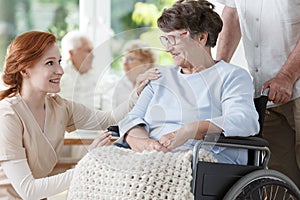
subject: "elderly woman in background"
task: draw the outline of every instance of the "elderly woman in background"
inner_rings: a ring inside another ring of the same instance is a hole
[[[157,23],[163,34],[160,39],[167,52],[172,55],[175,65],[167,67],[158,67],[162,78],[149,82],[132,111],[119,123],[121,136],[118,143],[126,143],[135,151],[151,150],[170,151],[192,149],[197,140],[203,140],[206,134],[217,133],[227,136],[250,136],[259,132],[258,116],[253,101],[253,89],[252,80],[248,72],[240,67],[221,61],[214,61],[211,54],[211,48],[216,45],[218,35],[222,28],[222,20],[214,10],[214,5],[204,0],[193,0],[191,1],[178,1],[170,8],[164,10]],[[240,149],[234,149],[219,147],[214,147],[210,150],[219,162],[229,163],[247,164],[247,151]]]
[[[118,83],[114,91],[112,103],[113,103],[113,108],[128,100],[132,91],[134,90],[137,80],[137,78],[141,79],[140,75],[144,73],[155,65],[156,61],[156,53],[151,49],[149,44],[141,40],[129,40],[125,45],[123,49],[123,68],[125,75]]]

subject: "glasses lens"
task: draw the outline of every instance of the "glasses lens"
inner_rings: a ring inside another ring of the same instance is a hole
[[[167,42],[168,39],[164,36],[160,36],[160,40],[163,46],[166,46]]]
[[[168,38],[168,40],[171,45],[175,45],[176,44],[176,40],[174,35],[169,35]]]

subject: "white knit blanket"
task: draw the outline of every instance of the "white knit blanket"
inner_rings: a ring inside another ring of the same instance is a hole
[[[191,167],[192,151],[184,151],[172,153],[166,153],[154,151],[140,153],[134,152],[128,149],[120,148],[113,146],[106,146],[97,148],[90,152],[77,164],[69,190],[67,199],[72,200],[81,200],[88,199],[92,200],[109,199],[152,199],[184,199],[186,200],[193,199],[193,195],[190,190],[191,190],[192,171]]]

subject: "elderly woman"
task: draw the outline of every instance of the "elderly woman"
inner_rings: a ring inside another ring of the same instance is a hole
[[[155,65],[156,61],[156,53],[151,49],[149,44],[141,40],[129,40],[125,45],[123,49],[123,55],[124,53],[123,62],[123,68],[126,75],[119,81],[115,89],[112,102],[114,107],[116,107],[129,99],[131,93],[134,89],[137,81],[136,81],[139,76]]]
[[[215,46],[218,35],[222,28],[222,21],[219,16],[214,10],[214,5],[204,0],[196,1],[178,1],[170,9],[165,9],[157,22],[159,28],[164,32],[160,39],[166,50],[172,55],[175,65],[167,67],[158,68],[161,73],[161,78],[151,82],[145,89],[133,110],[119,123],[121,135],[119,142],[126,142],[135,151],[151,150],[170,151],[192,149],[197,140],[202,140],[206,134],[217,133],[227,136],[248,136],[256,134],[259,130],[258,117],[253,101],[253,90],[252,81],[249,73],[240,67],[221,61],[214,61],[211,55],[211,48]],[[219,162],[243,164],[247,162],[247,152],[244,150],[219,147],[214,147],[210,150]]]

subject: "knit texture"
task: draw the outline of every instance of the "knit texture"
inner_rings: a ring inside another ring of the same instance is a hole
[[[172,153],[166,153],[154,151],[149,152],[145,151],[141,153],[135,152],[128,149],[120,148],[113,146],[98,147],[85,155],[81,161],[77,164],[68,194],[68,200],[81,200],[88,199],[92,200],[109,199],[160,199],[184,199],[186,200],[193,199],[193,195],[190,190],[191,190],[192,171],[191,167],[192,151],[184,151]],[[213,158],[210,156],[201,156],[201,158]]]

